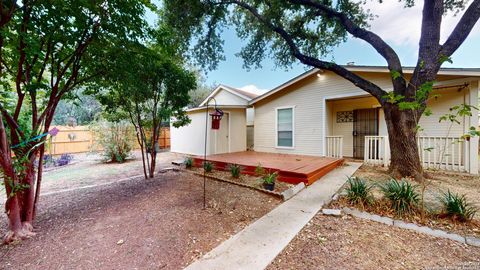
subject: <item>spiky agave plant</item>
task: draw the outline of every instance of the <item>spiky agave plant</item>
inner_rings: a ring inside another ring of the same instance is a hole
[[[457,220],[462,222],[466,222],[472,220],[476,213],[477,213],[478,209],[468,202],[465,196],[466,195],[462,195],[451,193],[449,189],[447,192],[443,193],[439,200],[443,206],[443,213],[454,220]]]
[[[187,157],[186,159],[185,157],[184,164],[186,168],[191,168],[193,165],[193,159],[191,157]]]
[[[349,202],[357,205],[361,205],[363,207],[368,204],[371,204],[373,200],[373,197],[371,193],[372,186],[367,183],[364,179],[356,177],[348,177],[348,182],[347,180],[348,185],[346,189],[347,194],[346,196]]]
[[[390,202],[393,209],[399,215],[411,213],[418,209],[419,197],[420,197],[417,191],[415,186],[403,179],[400,181],[395,180],[397,179],[392,179],[380,187],[384,195]]]
[[[240,165],[236,164],[231,164],[229,167],[230,172],[232,176],[232,177],[237,178],[241,177],[240,176],[240,175],[242,168]]]
[[[208,161],[207,161],[203,163],[204,170],[208,173],[212,171],[213,169],[213,163],[212,163]]]

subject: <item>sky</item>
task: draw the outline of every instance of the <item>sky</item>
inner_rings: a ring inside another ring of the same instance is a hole
[[[253,68],[249,71],[243,68],[243,60],[235,55],[246,42],[237,37],[234,29],[226,29],[223,34],[225,42],[224,47],[226,60],[219,64],[218,68],[205,74],[208,85],[223,84],[260,94],[273,88],[306,71],[310,68],[299,63],[287,70],[283,67],[275,67],[273,59],[265,59],[262,63],[262,68],[258,69]],[[417,60],[418,44],[420,33],[422,2],[417,0],[419,4],[411,8],[404,8],[402,3],[396,0],[388,0],[381,4],[376,1],[367,2],[366,7],[372,11],[378,17],[370,23],[372,31],[381,37],[394,48],[404,66],[414,66]],[[336,63],[341,64],[353,62],[357,65],[386,65],[385,60],[366,42],[350,37],[347,42],[334,49],[331,55],[327,56],[326,60],[334,59]],[[453,64],[447,63],[443,67],[480,67],[480,21],[475,27],[465,42],[455,53],[452,57]],[[441,42],[445,40],[453,29],[460,18],[463,12],[457,15],[449,14],[443,17]],[[155,19],[154,14],[147,14],[147,20],[152,23]]]

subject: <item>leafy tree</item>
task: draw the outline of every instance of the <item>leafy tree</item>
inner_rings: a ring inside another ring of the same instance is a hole
[[[189,108],[193,108],[198,107],[201,103],[211,92],[214,87],[213,85],[208,85],[206,82],[205,78],[201,73],[197,71],[195,74],[196,74],[197,82],[197,86],[194,90],[190,92],[190,102],[188,106]]]
[[[85,95],[81,89],[77,91],[72,91],[72,95],[68,98],[66,97],[58,103],[54,116],[53,121],[54,125],[87,125],[91,123],[97,119],[101,112],[101,105],[96,98],[90,95]]]
[[[182,68],[180,57],[176,56],[175,51],[167,41],[159,43],[155,41],[147,46],[137,43],[127,43],[115,52],[115,60],[111,63],[110,72],[106,74],[102,90],[98,94],[99,101],[104,105],[107,113],[107,120],[118,121],[122,119],[129,119],[135,128],[138,142],[140,144],[145,178],[154,177],[157,153],[162,123],[170,121],[171,116],[175,118],[174,126],[182,126],[190,121],[184,110],[190,102],[189,92],[197,87],[194,73]],[[168,35],[161,38],[169,39]]]
[[[104,71],[99,68],[104,56],[121,41],[136,40],[142,36],[146,23],[143,18],[146,6],[150,5],[147,0],[90,1],[76,0],[45,0],[25,1],[2,1],[0,8],[0,86],[2,90],[0,98],[0,165],[3,172],[7,198],[5,206],[8,218],[9,230],[4,240],[8,242],[32,235],[32,226],[41,185],[42,166],[34,167],[37,159],[43,160],[45,136],[50,129],[57,105],[65,95],[98,77]]]
[[[451,61],[450,57],[463,43],[480,17],[480,0],[474,0],[466,7],[468,0],[424,0],[417,64],[411,77],[407,78],[404,74],[400,58],[393,48],[379,36],[369,29],[368,21],[375,17],[363,7],[364,1],[343,0],[339,1],[319,0],[226,0],[222,1],[202,0],[165,0],[163,7],[166,20],[177,29],[179,35],[188,40],[196,41],[194,53],[196,57],[203,65],[215,68],[221,58],[223,41],[221,35],[222,29],[230,24],[234,25],[240,38],[248,41],[239,54],[243,57],[246,66],[260,66],[261,60],[267,56],[274,56],[278,65],[287,66],[297,61],[309,66],[333,72],[375,97],[384,109],[391,150],[391,159],[390,172],[395,175],[412,176],[419,180],[423,179],[423,171],[419,158],[419,152],[416,140],[418,122],[426,108],[426,104],[439,70],[443,63]],[[377,51],[386,61],[390,72],[393,91],[389,92],[358,74],[350,71],[346,68],[331,61],[324,60],[334,46],[346,41],[348,35],[365,41]],[[440,43],[441,21],[447,12],[458,12],[466,8],[457,25],[443,44]],[[404,0],[406,9],[416,4],[415,0]]]

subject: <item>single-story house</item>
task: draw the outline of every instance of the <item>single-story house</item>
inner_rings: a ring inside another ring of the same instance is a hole
[[[388,135],[382,108],[376,99],[346,80],[330,71],[316,69],[312,69],[259,96],[224,85],[218,86],[199,107],[187,111],[192,121],[190,125],[176,129],[171,127],[171,151],[195,155],[204,155],[205,121],[211,121],[210,117],[206,117],[206,101],[212,97],[216,100],[217,106],[226,113],[217,132],[208,128],[207,155],[245,151],[249,148],[258,152],[337,157],[349,157],[363,160],[370,163],[387,165],[389,161]],[[442,68],[434,85],[434,93],[428,103],[433,115],[421,117],[418,140],[421,158],[425,167],[468,172],[474,174],[478,174],[478,137],[474,137],[467,141],[460,139],[471,127],[479,127],[478,111],[474,110],[472,116],[461,117],[459,123],[439,122],[440,116],[451,113],[450,108],[462,104],[477,106],[479,102],[480,68]],[[385,67],[375,66],[353,66],[347,65],[347,69],[375,83],[387,91],[392,88],[389,70]],[[405,67],[404,72],[407,77],[412,75],[413,68]]]

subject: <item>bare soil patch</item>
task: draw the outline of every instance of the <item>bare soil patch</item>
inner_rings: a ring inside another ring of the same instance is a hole
[[[436,238],[387,225],[346,216],[339,218],[317,214],[271,264],[267,269],[377,269],[425,269],[437,267],[441,269],[472,269],[480,268],[480,248],[469,246],[448,240]]]
[[[153,179],[145,180],[141,178],[109,185],[45,196],[40,201],[40,209],[35,226],[37,235],[16,245],[0,246],[0,267],[4,269],[181,269],[231,236],[256,219],[262,216],[279,204],[280,200],[265,194],[237,186],[207,179],[207,209],[203,210],[203,180],[199,177],[179,172],[166,172]],[[2,229],[6,228],[5,220],[3,220]]]

